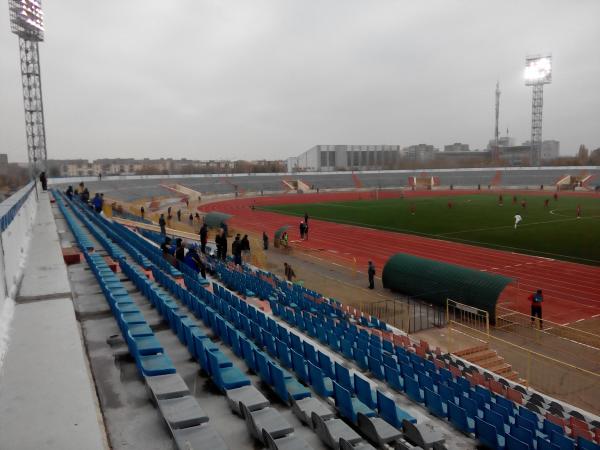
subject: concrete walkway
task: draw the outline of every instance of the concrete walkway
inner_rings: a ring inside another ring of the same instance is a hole
[[[14,450],[42,448],[81,449],[108,449],[100,411],[97,405],[95,387],[91,377],[78,323],[76,319],[71,298],[71,289],[63,260],[48,194],[41,193],[34,231],[21,288],[17,299],[7,355],[0,374],[0,447]]]

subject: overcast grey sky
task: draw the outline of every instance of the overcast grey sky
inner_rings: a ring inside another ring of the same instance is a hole
[[[500,128],[521,142],[529,138],[531,93],[522,80],[525,55],[551,51],[554,60],[553,83],[545,88],[543,138],[561,140],[561,154],[573,154],[582,142],[592,149],[600,146],[600,0],[487,1],[297,0],[45,0],[46,41],[40,45],[48,153],[48,158],[161,157],[209,159],[226,158],[245,159],[282,158],[295,155],[315,144],[401,144],[429,143],[437,146],[460,141],[482,149],[493,134],[495,80],[502,83]],[[7,152],[11,161],[26,161],[25,137],[17,37],[10,34],[7,1],[0,8],[0,152]]]

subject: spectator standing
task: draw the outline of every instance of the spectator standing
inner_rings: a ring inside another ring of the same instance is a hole
[[[73,196],[73,188],[71,185],[67,187],[66,193],[67,197],[71,200]]]
[[[190,226],[193,226],[194,217],[192,213],[190,213],[189,216],[189,222]]]
[[[163,236],[166,235],[166,219],[165,221],[164,213],[161,213],[159,220],[160,231]]]
[[[221,259],[225,262],[227,255],[227,243],[228,245],[227,238],[227,231],[224,229],[222,229],[221,233],[222,239],[221,237],[222,247]]]
[[[531,326],[534,326],[535,322],[535,317],[538,316],[540,323],[540,329],[543,329],[542,310],[543,294],[541,289],[539,289],[528,297],[531,302]]]
[[[234,263],[241,266],[242,264],[242,248],[240,238],[240,234],[237,234],[233,243],[232,244],[232,252],[234,259]]]
[[[245,234],[241,241],[240,247],[243,255],[246,260],[249,260],[250,252],[250,244],[249,239],[247,234]]]
[[[289,282],[293,282],[293,278],[297,277],[296,276],[295,273],[290,265],[286,262],[284,262],[284,271],[285,277]]]
[[[199,235],[200,235],[201,248],[200,249],[201,253],[205,254],[206,252],[206,247],[208,232],[208,228],[205,222],[200,229]]]
[[[308,225],[308,221],[309,217],[306,211],[304,214],[304,222],[307,226]]]
[[[305,229],[305,227],[304,222],[300,222],[299,228],[300,238],[302,240],[304,239]]]
[[[102,211],[102,201],[100,197],[99,193],[96,193],[92,201],[92,204],[96,213],[98,213]]]
[[[219,230],[215,236],[216,254],[217,259],[221,259],[222,249],[222,230]]]
[[[374,289],[374,277],[376,272],[375,267],[372,261],[368,261],[368,273],[369,285],[369,289]]]
[[[42,186],[43,191],[46,191],[47,189],[47,179],[46,174],[44,171],[40,173],[39,178],[40,181]]]
[[[145,209],[143,205],[142,205],[140,209],[141,217],[143,220],[145,217]]]
[[[263,230],[263,248],[265,251],[268,250],[269,239],[267,234]]]
[[[309,228],[308,223],[305,223],[304,226],[304,239],[307,240],[308,240],[308,236]]]
[[[179,208],[177,211],[177,218],[180,223],[181,221],[181,211]]]

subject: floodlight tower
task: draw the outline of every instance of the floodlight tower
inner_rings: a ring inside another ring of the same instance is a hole
[[[40,69],[38,42],[44,41],[44,24],[41,0],[8,0],[11,31],[19,37],[20,60],[25,116],[26,134],[29,166],[32,178],[37,176],[40,164],[45,171],[47,158]]]
[[[544,84],[548,84],[552,82],[551,59],[551,55],[534,55],[526,57],[526,65],[524,73],[525,83],[528,86],[532,86],[532,110],[531,133],[530,145],[531,147],[531,164],[535,166],[539,166],[541,162],[542,130],[543,94],[543,88]]]

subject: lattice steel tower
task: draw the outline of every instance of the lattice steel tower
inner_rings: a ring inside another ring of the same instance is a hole
[[[543,99],[543,85],[551,83],[551,55],[542,56],[538,55],[526,57],[525,80],[525,84],[532,86],[532,107],[531,130],[531,136],[530,143],[531,151],[530,164],[538,167],[541,163],[542,133]]]
[[[20,65],[23,92],[28,159],[32,177],[36,176],[39,171],[46,169],[47,158],[40,67],[38,43],[44,41],[44,34],[43,13],[41,7],[41,0],[9,0],[9,11],[11,31],[19,37]]]

